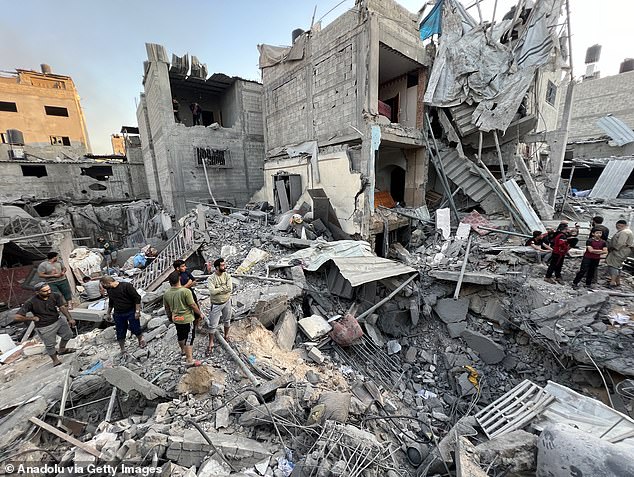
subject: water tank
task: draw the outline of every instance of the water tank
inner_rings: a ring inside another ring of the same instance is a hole
[[[16,145],[24,145],[24,139],[23,134],[20,130],[14,129],[8,129],[7,132],[7,140],[9,144]]]
[[[623,73],[628,72],[634,70],[634,58],[627,58],[621,63],[619,73]]]
[[[601,53],[602,46],[598,44],[595,44],[587,49],[586,53],[585,64],[596,63],[599,61]]]
[[[300,37],[303,33],[304,35],[304,30],[299,28],[298,29],[294,29],[292,32],[292,43],[294,43],[298,37]]]
[[[50,65],[46,64],[42,64],[40,65],[41,69],[41,72],[44,74],[51,74],[52,72]]]

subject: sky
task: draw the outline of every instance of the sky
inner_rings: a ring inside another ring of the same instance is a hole
[[[168,53],[196,55],[200,61],[207,64],[209,73],[217,72],[259,81],[257,44],[290,45],[292,29],[299,28],[308,29],[315,10],[315,21],[321,19],[323,26],[354,5],[354,0],[236,0],[232,1],[208,0],[58,0],[31,0],[16,2],[5,1],[3,11],[11,10],[11,15],[3,14],[0,18],[0,70],[13,72],[16,68],[38,70],[41,63],[49,63],[54,73],[72,76],[79,93],[86,118],[93,154],[112,154],[110,135],[119,132],[122,125],[136,125],[136,106],[142,87],[143,62],[146,58],[145,42],[163,44]],[[584,73],[585,49],[597,43],[603,46],[599,68],[602,76],[617,74],[621,60],[634,56],[634,35],[631,24],[634,13],[634,3],[629,0],[570,0],[575,77]],[[416,13],[427,0],[396,0],[411,11]],[[500,19],[514,1],[498,0],[496,18]],[[492,18],[494,0],[481,0],[485,18]],[[473,7],[469,12],[477,19],[477,10]],[[472,5],[472,0],[463,0],[463,4]]]

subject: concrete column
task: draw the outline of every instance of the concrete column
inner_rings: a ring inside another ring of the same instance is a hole
[[[405,182],[405,201],[408,206],[413,207],[419,207],[424,205],[425,197],[425,192],[427,180],[427,157],[425,148],[419,148],[415,149],[408,149],[404,150],[407,161],[407,166]]]

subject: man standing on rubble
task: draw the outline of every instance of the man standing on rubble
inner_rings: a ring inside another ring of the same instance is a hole
[[[573,288],[577,288],[580,282],[585,275],[586,279],[586,287],[590,288],[601,258],[603,254],[607,253],[607,242],[602,239],[602,230],[596,228],[592,230],[592,238],[586,242],[586,250],[583,256],[579,272],[576,275],[573,281]]]
[[[613,288],[620,286],[621,282],[620,279],[622,267],[625,260],[631,254],[631,249],[634,245],[634,235],[632,231],[628,226],[626,220],[620,220],[616,222],[617,233],[609,240],[608,249],[608,254],[606,258],[610,280],[608,287]]]
[[[36,295],[27,300],[18,311],[15,317],[15,321],[35,321],[35,329],[46,348],[47,353],[51,358],[55,367],[62,364],[58,356],[74,352],[76,350],[65,347],[73,336],[71,328],[75,326],[75,322],[69,312],[65,300],[60,294],[53,292],[49,283],[41,282],[35,285]],[[62,337],[57,351],[56,343],[57,336]],[[30,312],[34,315],[31,317],[25,316]],[[65,317],[61,318],[60,313]]]
[[[72,293],[69,281],[66,277],[66,269],[57,252],[49,252],[47,255],[47,260],[40,263],[37,270],[38,276],[44,280],[50,287],[53,292],[57,292],[63,296],[67,303],[71,303],[72,297]]]
[[[106,317],[108,321],[112,320],[112,312],[114,308],[114,318],[116,333],[116,337],[119,344],[122,355],[125,355],[125,341],[128,329],[137,337],[138,343],[140,348],[144,348],[146,344],[144,340],[140,323],[141,307],[141,297],[131,283],[117,281],[111,276],[105,276],[100,279],[101,284],[108,294],[108,311]]]
[[[198,301],[197,296],[194,289],[196,282],[196,278],[188,271],[187,266],[184,260],[178,259],[173,262],[173,266],[175,270],[179,274],[180,278],[180,283],[183,288],[190,290],[193,297],[194,302],[198,305]],[[195,313],[195,318],[199,319],[201,314]]]
[[[199,366],[201,362],[193,359],[193,346],[196,329],[202,316],[199,307],[194,301],[192,293],[186,288],[181,285],[181,277],[180,272],[176,270],[169,275],[168,280],[171,288],[164,293],[163,302],[168,319],[175,324],[177,335],[177,339],[182,353],[185,357],[187,366]]]
[[[231,276],[226,271],[226,264],[223,258],[219,258],[214,261],[215,272],[208,278],[208,286],[210,294],[210,308],[208,314],[209,342],[207,352],[208,357],[213,352],[214,344],[214,334],[219,324],[221,317],[224,325],[224,339],[228,340],[229,331],[232,312],[231,303],[231,295],[233,288]]]
[[[570,229],[566,224],[562,224],[558,227],[558,231],[553,240],[552,250],[552,254],[544,280],[550,283],[556,283],[563,284],[561,273],[565,257],[570,249],[569,237]],[[555,279],[551,278],[554,272]]]

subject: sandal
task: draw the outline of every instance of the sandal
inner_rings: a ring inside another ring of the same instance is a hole
[[[211,357],[213,354],[214,346],[210,347],[208,347],[205,352],[205,356],[207,357]]]
[[[60,350],[56,353],[59,355],[64,355],[74,353],[76,352],[76,349],[70,348],[66,348],[62,350]]]

